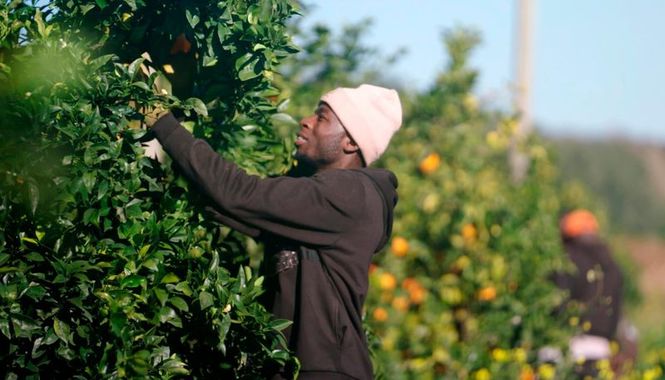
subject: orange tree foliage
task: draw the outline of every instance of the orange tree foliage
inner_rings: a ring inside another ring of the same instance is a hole
[[[554,185],[555,173],[545,148],[531,141],[519,147],[532,159],[530,171],[524,183],[512,184],[506,163],[509,144],[516,122],[509,115],[483,110],[472,93],[477,73],[468,67],[467,59],[477,41],[475,34],[459,30],[445,36],[450,62],[431,89],[410,99],[404,127],[395,137],[381,164],[398,174],[400,200],[397,206],[393,242],[407,240],[408,253],[397,252],[394,246],[376,257],[368,308],[368,321],[380,341],[375,357],[388,378],[501,378],[514,379],[539,370],[536,351],[545,346],[564,347],[571,330],[566,318],[554,313],[563,297],[548,280],[549,273],[565,266],[557,229],[559,201]],[[397,286],[389,288],[380,286],[386,276],[396,279]],[[556,368],[559,377],[569,369],[564,361]],[[372,317],[377,309],[384,311],[381,319]]]
[[[258,302],[262,279],[251,272],[242,238],[209,222],[201,212],[202,201],[172,166],[144,157],[142,143],[146,131],[134,128],[143,116],[136,109],[158,101],[180,109],[195,135],[207,137],[214,148],[256,174],[281,173],[289,166],[291,144],[279,135],[287,120],[269,98],[279,93],[271,84],[272,72],[280,61],[294,51],[284,23],[297,9],[289,0],[244,1],[56,0],[46,2],[14,1],[0,3],[0,249],[0,367],[7,378],[168,378],[185,375],[192,378],[260,378],[266,369],[293,360],[280,332],[289,322],[275,321]],[[160,75],[142,75],[141,64],[152,66],[170,79],[173,95],[156,96],[150,88]],[[141,53],[148,52],[153,62],[140,60]]]

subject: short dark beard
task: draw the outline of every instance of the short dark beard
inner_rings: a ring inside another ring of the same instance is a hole
[[[296,164],[292,166],[287,175],[291,177],[309,177],[315,174],[317,170],[317,167],[315,162],[306,156],[296,153],[295,158],[297,162]]]
[[[296,152],[295,158],[299,163],[306,167],[308,167],[315,172],[319,169],[325,167],[334,162],[344,153],[341,146],[343,138],[347,135],[343,129],[340,133],[326,140],[321,146],[321,150],[317,156],[313,158]]]

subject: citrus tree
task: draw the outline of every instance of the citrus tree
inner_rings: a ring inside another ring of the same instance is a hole
[[[469,55],[479,39],[476,34],[461,29],[445,34],[449,60],[446,70],[440,74],[432,88],[414,98],[403,130],[397,134],[381,164],[396,172],[400,182],[400,194],[391,246],[384,255],[379,255],[371,273],[372,285],[368,318],[377,335],[382,336],[379,360],[391,378],[508,378],[552,378],[556,370],[560,378],[567,369],[564,361],[556,367],[538,362],[537,351],[547,346],[563,348],[571,331],[568,320],[555,312],[563,298],[548,279],[550,273],[565,267],[557,229],[559,202],[554,185],[554,170],[543,147],[532,141],[520,147],[531,157],[532,165],[527,179],[519,185],[511,183],[506,163],[509,143],[516,124],[512,116],[484,110],[472,93],[477,74],[468,64]]]
[[[271,99],[279,93],[271,84],[272,72],[282,59],[295,51],[284,24],[297,10],[289,0],[203,2],[124,0],[56,0],[49,2],[12,1],[0,3],[0,261],[0,365],[10,378],[51,377],[187,377],[258,378],[277,366],[294,361],[280,332],[289,322],[273,320],[258,302],[262,279],[251,271],[243,241],[236,233],[209,223],[201,211],[207,200],[198,198],[174,166],[145,157],[142,143],[149,138],[141,125],[141,109],[159,102],[177,110],[184,123],[195,135],[207,137],[213,147],[251,172],[264,175],[284,172],[289,166],[291,144],[286,137],[289,119]],[[155,95],[154,86],[165,90]]]

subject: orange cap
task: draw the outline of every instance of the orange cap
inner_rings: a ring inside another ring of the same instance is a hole
[[[594,215],[589,210],[579,209],[566,214],[561,221],[560,226],[561,231],[564,237],[577,237],[586,234],[596,234],[599,229],[598,223]]]

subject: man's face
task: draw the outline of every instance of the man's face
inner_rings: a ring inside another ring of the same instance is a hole
[[[335,162],[343,156],[343,143],[346,136],[346,132],[341,123],[330,107],[325,103],[320,103],[313,115],[305,118],[300,122],[301,127],[296,140],[297,149],[296,158],[299,160],[305,160],[319,168],[327,166]]]

